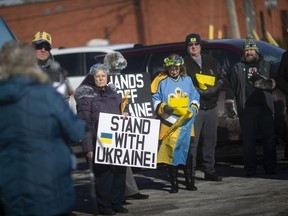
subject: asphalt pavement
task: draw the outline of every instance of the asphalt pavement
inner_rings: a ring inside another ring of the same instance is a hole
[[[278,161],[277,159],[277,174],[273,175],[266,175],[261,165],[262,153],[262,148],[260,144],[258,147],[258,166],[257,175],[249,178],[245,177],[243,168],[241,143],[228,143],[230,144],[218,145],[216,149],[216,168],[218,173],[223,176],[223,181],[219,182],[212,182],[203,180],[204,174],[199,166],[194,184],[198,187],[198,191],[185,191],[183,171],[179,171],[180,188],[179,192],[175,194],[169,194],[169,180],[165,166],[158,166],[156,170],[145,169],[134,169],[134,175],[141,193],[149,194],[149,199],[145,200],[129,200],[125,206],[129,211],[129,213],[120,215],[133,216],[131,215],[144,216],[162,216],[184,216],[188,215],[199,216],[251,216],[288,216],[288,161],[284,159],[284,144],[277,144]],[[90,193],[91,189],[89,171],[86,166],[83,158],[78,153],[78,168],[73,175],[75,188],[77,196],[77,204],[73,213],[78,216],[93,215],[93,200]],[[75,151],[79,150],[78,146],[74,146]]]

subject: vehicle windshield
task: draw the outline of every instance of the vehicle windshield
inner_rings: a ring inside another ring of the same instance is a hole
[[[1,34],[0,41],[0,48],[2,47],[4,43],[10,40],[16,40],[16,37],[15,36],[8,27],[3,18],[0,15],[0,36]]]

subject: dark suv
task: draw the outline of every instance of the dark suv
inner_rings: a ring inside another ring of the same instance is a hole
[[[186,50],[184,42],[178,42],[180,43],[161,44],[157,45],[143,46],[139,46],[134,48],[119,50],[127,60],[128,64],[128,68],[124,69],[123,73],[130,73],[149,72],[151,75],[151,77],[161,69],[163,65],[163,59],[170,54],[176,53],[182,56],[186,55]],[[243,50],[242,48],[244,40],[242,39],[220,39],[216,40],[207,40],[203,42],[202,46],[202,52],[215,57],[219,62],[224,69],[229,73],[229,68],[237,62],[240,61]],[[260,53],[264,56],[264,59],[268,61],[277,68],[278,68],[284,50],[280,48],[263,41],[257,41],[257,45],[259,48]],[[96,57],[96,61],[103,61],[104,55]]]
[[[178,42],[180,43],[160,44],[158,45],[142,46],[130,49],[124,49],[120,51],[127,61],[127,68],[122,71],[123,74],[139,73],[145,72],[150,73],[151,79],[158,72],[160,71],[163,65],[163,59],[171,54],[176,53],[182,56],[186,55],[186,50],[184,42]],[[229,76],[231,66],[233,65],[241,59],[243,52],[243,39],[219,39],[217,40],[208,40],[203,42],[202,47],[202,52],[215,57]],[[221,92],[218,103],[219,111],[219,117],[218,138],[219,142],[239,140],[240,130],[238,118],[228,118],[225,111],[225,105],[226,87],[224,87]],[[283,54],[284,50],[280,48],[263,41],[257,41],[257,45],[261,54],[264,56],[264,59],[271,63],[276,69],[278,69],[282,54]],[[279,126],[277,129],[277,133],[280,138],[284,137],[286,132],[283,127],[286,116],[284,116],[284,107],[285,97],[282,92],[277,89],[273,92],[277,100],[276,100],[275,104],[278,111],[276,115],[276,122]],[[97,56],[95,60],[102,63],[105,55]]]

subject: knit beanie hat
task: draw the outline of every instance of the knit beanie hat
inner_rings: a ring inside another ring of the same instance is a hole
[[[190,34],[186,36],[185,44],[186,48],[189,44],[190,43],[197,43],[201,44],[201,38],[199,34],[191,33],[193,34]]]
[[[243,49],[246,50],[254,50],[258,51],[258,47],[257,47],[255,39],[250,35],[248,35],[244,42]]]

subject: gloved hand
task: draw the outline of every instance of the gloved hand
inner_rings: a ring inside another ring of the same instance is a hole
[[[208,89],[202,90],[204,89],[197,89],[199,94],[201,95],[199,96],[203,99],[210,100],[213,96],[217,95],[217,92],[218,90],[216,86],[212,86],[205,84],[207,88]]]
[[[207,94],[209,94],[213,95],[217,93],[219,91],[216,85],[215,86],[211,86],[211,85],[206,84],[204,85],[208,88],[206,90]]]
[[[221,90],[223,86],[224,82],[222,80],[218,80],[214,86],[213,86],[206,84],[204,85],[209,89],[207,89],[210,93],[216,95],[214,94],[218,94]]]
[[[249,79],[250,82],[254,84],[255,82],[259,80],[264,78],[265,80],[265,78],[257,73],[254,73]]]
[[[189,110],[193,115],[193,116],[197,114],[198,112],[198,110],[194,107],[190,107]],[[191,115],[191,117],[192,117],[192,116]]]
[[[271,79],[260,79],[254,82],[254,87],[259,89],[266,90],[271,90],[275,88],[276,84],[275,80]]]
[[[230,118],[236,118],[237,116],[236,109],[235,111],[234,105],[234,101],[230,99],[228,100],[226,100],[225,103],[225,114]]]
[[[210,91],[207,90],[209,89],[204,90],[199,88],[197,88],[197,90],[200,95],[201,99],[208,100],[210,100],[212,97],[213,96]]]
[[[174,111],[174,108],[171,107],[167,105],[165,105],[163,110],[165,114],[170,115],[172,115]]]

